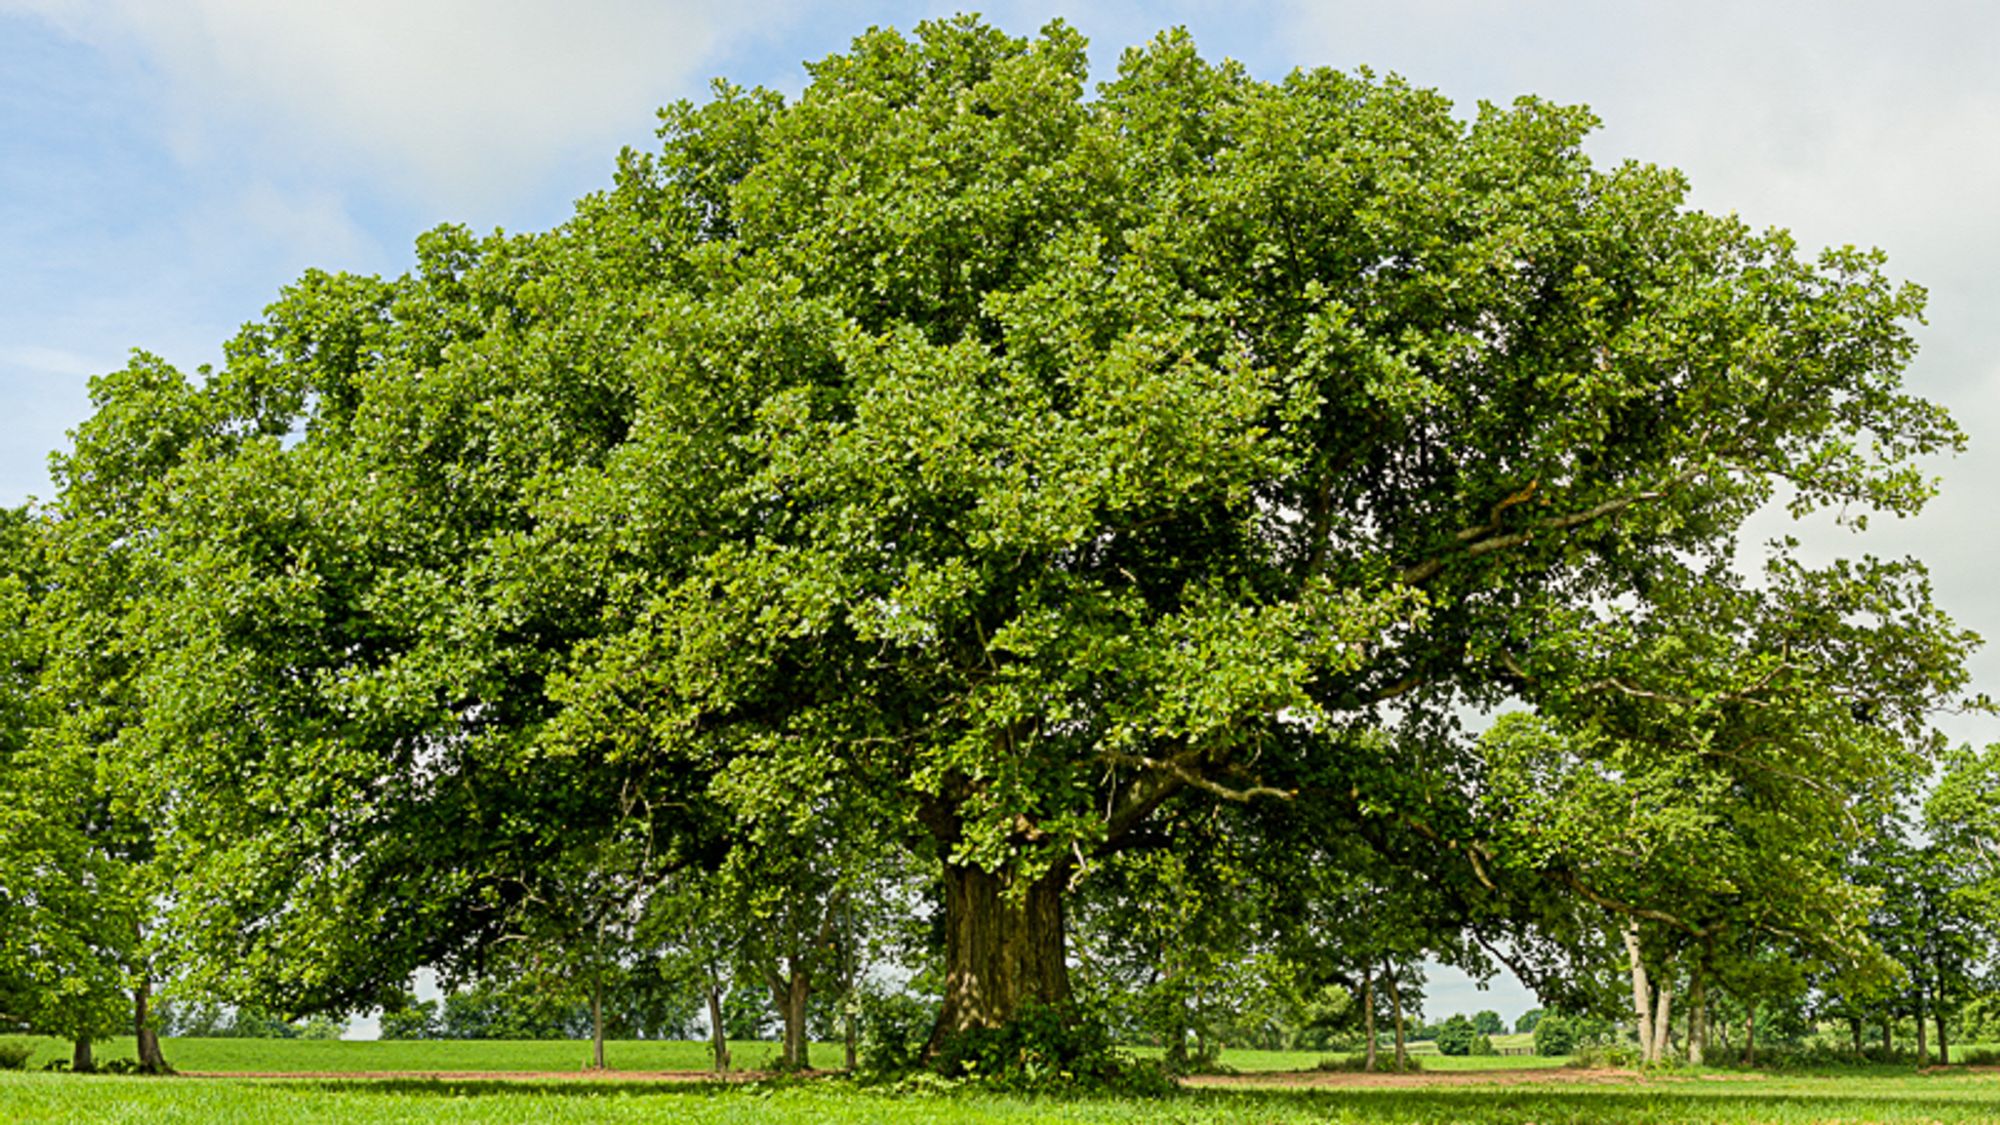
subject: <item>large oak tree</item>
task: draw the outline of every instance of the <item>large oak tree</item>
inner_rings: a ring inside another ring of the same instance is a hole
[[[476,957],[518,907],[500,876],[639,815],[689,850],[866,805],[942,876],[946,972],[941,1034],[1006,1021],[1026,1002],[1066,999],[1065,895],[1097,858],[1136,840],[1170,801],[1321,800],[1380,816],[1423,791],[1371,731],[1558,689],[1527,676],[1539,624],[1584,607],[1646,602],[1660,577],[1730,557],[1740,522],[1786,487],[1793,506],[1915,511],[1929,492],[1914,460],[1961,441],[1948,416],[1900,386],[1922,297],[1853,249],[1803,256],[1787,237],[1687,209],[1681,176],[1646,164],[1598,168],[1581,151],[1591,114],[1530,99],[1469,114],[1404,81],[1315,69],[1264,82],[1170,34],[1125,54],[1112,80],[1090,88],[1082,38],[1058,24],[1029,41],[961,19],[865,36],[817,65],[798,99],[721,85],[710,102],[667,110],[659,152],[623,156],[615,185],[545,236],[428,235],[413,273],[391,281],[310,274],[239,338],[205,389],[227,440],[160,474],[157,527],[141,543],[172,576],[131,610],[148,722],[124,741],[150,765],[188,873],[185,932],[315,1004],[352,1002],[421,961]]]

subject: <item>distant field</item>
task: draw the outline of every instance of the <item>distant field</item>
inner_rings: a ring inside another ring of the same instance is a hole
[[[361,1073],[383,1071],[438,1071],[445,1072],[576,1071],[586,1068],[591,1056],[591,1043],[577,1040],[418,1040],[374,1041],[194,1038],[169,1039],[162,1044],[169,1063],[180,1071]],[[607,1041],[607,1068],[630,1071],[681,1071],[710,1069],[707,1043],[667,1041]],[[780,1045],[769,1042],[740,1042],[731,1044],[733,1066],[739,1069],[759,1069],[780,1054]],[[32,1068],[70,1057],[71,1045],[64,1040],[34,1039],[37,1050],[28,1065]],[[127,1037],[99,1042],[94,1048],[98,1061],[136,1057],[133,1040]],[[844,1066],[844,1048],[839,1044],[815,1044],[810,1059],[820,1067]]]

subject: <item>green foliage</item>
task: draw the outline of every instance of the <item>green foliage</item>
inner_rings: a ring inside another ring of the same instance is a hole
[[[867,1070],[877,1074],[901,1074],[918,1067],[935,1019],[935,1008],[904,991],[870,992],[862,995],[859,1022],[863,1063]]]
[[[1473,1045],[1477,1035],[1474,1023],[1462,1014],[1453,1014],[1439,1026],[1435,1037],[1439,1053],[1448,1056],[1465,1056],[1473,1053]]]
[[[29,1043],[14,1041],[0,1041],[0,1070],[20,1070],[25,1068],[28,1060],[34,1053],[34,1046]]]
[[[1506,1025],[1498,1013],[1491,1010],[1483,1010],[1472,1015],[1472,1023],[1475,1031],[1479,1034],[1489,1036],[1505,1034],[1507,1030]]]
[[[1613,1029],[1608,1022],[1595,1017],[1566,1015],[1553,1012],[1544,1015],[1534,1024],[1533,1041],[1536,1054],[1544,1056],[1561,1056],[1572,1055],[1585,1048],[1604,1045],[1612,1039]]]
[[[1546,1013],[1542,1008],[1533,1008],[1525,1012],[1518,1018],[1514,1029],[1517,1034],[1525,1034],[1532,1033]]]
[[[1141,1068],[1118,1057],[1101,1018],[1076,1007],[1031,1003],[1023,1006],[1012,1021],[996,1027],[972,1028],[946,1038],[931,1065],[942,1076],[975,1079],[1007,1090],[1050,1090],[1071,1087],[1112,1087],[1127,1077],[1150,1085],[1151,1079],[1137,1076]]]

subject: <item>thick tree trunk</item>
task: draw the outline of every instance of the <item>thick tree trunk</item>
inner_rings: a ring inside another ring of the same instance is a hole
[[[87,1038],[74,1039],[71,1067],[71,1071],[77,1073],[86,1073],[94,1071],[94,1059],[91,1040]]]
[[[1755,1001],[1747,1005],[1748,1011],[1745,1022],[1745,1041],[1744,1060],[1746,1066],[1756,1066],[1755,1017]]]
[[[142,971],[134,991],[134,1019],[136,1050],[140,1071],[149,1074],[165,1074],[170,1072],[156,1031],[152,1026],[150,1006],[150,978]]]
[[[1628,954],[1636,1032],[1643,1061],[1653,1061],[1654,1057],[1648,978],[1642,957],[1637,924],[1633,922],[1627,925],[1623,935]]]
[[[1857,1016],[1852,1016],[1850,1020],[1853,1050],[1854,1055],[1858,1058],[1863,1052],[1863,1020]]]
[[[973,867],[946,864],[944,870],[946,941],[944,995],[927,1054],[934,1054],[946,1039],[969,1029],[995,1027],[1009,1023],[1025,1003],[1064,1004],[1071,998],[1066,962],[1063,902],[1068,871],[1059,868],[1024,888],[1013,887],[1011,879]]]
[[[719,988],[711,984],[705,989],[711,1028],[711,1048],[714,1068],[717,1074],[729,1073],[731,1063],[722,1008],[722,994]]]
[[[845,1063],[847,1070],[851,1072],[858,1068],[858,1036],[854,1006],[854,1001],[850,995],[843,1014],[843,1028]]]
[[[1365,1050],[1364,1066],[1367,1071],[1376,1071],[1378,1064],[1378,1050],[1375,1011],[1375,1000],[1372,967],[1363,967],[1363,991]]]
[[[1919,1066],[1925,1065],[1928,1059],[1927,1011],[1922,990],[1918,990],[1915,1009],[1916,1045],[1916,1061]]]

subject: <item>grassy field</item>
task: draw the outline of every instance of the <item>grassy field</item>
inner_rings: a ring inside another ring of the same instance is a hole
[[[550,1082],[167,1079],[0,1073],[0,1122],[286,1123],[303,1122],[615,1122],[661,1120],[680,1122],[1038,1122],[1287,1125],[1297,1121],[1429,1125],[1488,1122],[1500,1125],[1583,1125],[1587,1123],[1728,1123],[1732,1125],[1798,1125],[1827,1122],[2000,1123],[2000,1074],[1893,1075],[1849,1074],[1821,1077],[1668,1076],[1607,1086],[1539,1085],[1442,1089],[1202,1090],[1161,1099],[1014,1097],[964,1091],[944,1093],[873,1090],[831,1080],[727,1086],[599,1081]]]
[[[1489,1122],[1512,1125],[1719,1123],[1726,1125],[1799,1125],[1824,1122],[2000,1123],[2000,1070],[1918,1073],[1906,1067],[1854,1068],[1799,1076],[1703,1070],[1579,1082],[1577,1072],[1557,1071],[1512,1084],[1436,1085],[1444,1081],[1487,1082],[1486,1071],[1556,1064],[1530,1056],[1424,1060],[1433,1085],[1385,1086],[1353,1085],[1309,1089],[1229,1088],[1192,1090],[1160,1100],[1082,1096],[1059,1099],[1008,1096],[920,1082],[893,1089],[858,1086],[842,1079],[722,1084],[601,1079],[509,1081],[475,1078],[359,1079],[148,1078],[0,1072],[0,1123],[97,1121],[114,1122],[611,1122],[663,1120],[694,1122],[915,1122],[1245,1123],[1337,1122],[1406,1125]],[[168,1041],[168,1057],[183,1071],[447,1072],[577,1071],[589,1048],[578,1042],[368,1042],[205,1039]],[[702,1069],[707,1055],[699,1043],[614,1042],[607,1053],[612,1066],[629,1071]],[[1311,1068],[1320,1053],[1230,1051],[1222,1061],[1244,1074]],[[740,1043],[732,1047],[741,1065],[756,1066],[776,1054],[773,1043]],[[40,1039],[32,1065],[67,1056],[67,1044]],[[131,1056],[130,1040],[100,1043],[100,1060]],[[814,1048],[823,1065],[841,1060],[838,1044]]]

